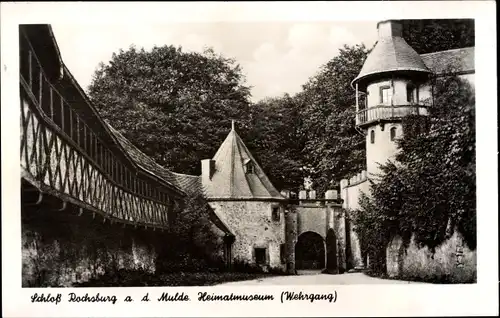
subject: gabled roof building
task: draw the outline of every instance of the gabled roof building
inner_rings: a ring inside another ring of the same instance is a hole
[[[236,131],[233,123],[232,128],[224,141],[212,159],[207,159],[202,162],[202,181],[203,193],[208,200],[215,200],[219,199],[228,200],[259,200],[280,201],[284,199],[271,182],[250,152]]]

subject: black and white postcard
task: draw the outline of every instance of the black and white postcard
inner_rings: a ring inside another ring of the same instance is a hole
[[[278,316],[498,315],[498,229],[496,137],[496,71],[495,3],[488,1],[401,2],[278,2],[12,3],[2,4],[2,233],[3,313],[4,317]]]

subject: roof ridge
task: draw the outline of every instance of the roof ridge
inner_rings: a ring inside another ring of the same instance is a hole
[[[250,151],[246,146],[244,142],[240,138],[242,145],[243,146],[245,151],[248,155],[250,160],[256,165],[258,169],[255,170],[263,172],[261,173],[262,177],[261,177],[257,175],[258,178],[264,186],[265,189],[271,197],[273,195],[268,187],[269,186],[273,188],[270,190],[275,190],[279,195],[279,193],[267,176],[262,168],[258,163],[256,159],[255,159]]]
[[[240,199],[284,199],[271,182],[262,168],[256,160],[239,135],[235,130],[231,130],[213,158],[216,162],[216,172],[210,181],[202,181],[204,189],[208,199],[213,198]],[[246,175],[244,163],[245,159],[251,160],[254,167],[254,173],[251,175]]]
[[[198,178],[201,176],[187,174],[174,172],[174,171],[169,170],[169,172],[177,176],[184,176],[189,177]],[[164,169],[166,169],[165,167]]]
[[[236,139],[236,135],[237,137],[235,130],[231,130],[229,135],[233,134],[231,142],[231,148],[230,167],[231,167],[230,172],[230,189],[229,187],[230,192],[230,196],[234,196],[234,170],[235,158],[234,160],[235,154],[235,145],[237,151]]]
[[[251,182],[247,173],[245,173],[244,176],[246,180],[247,184],[249,184]],[[238,152],[240,153],[240,157],[244,157],[242,155],[242,151],[241,151],[239,143],[237,141],[236,145],[237,143]],[[249,189],[252,196],[253,197],[255,196],[255,192],[253,190],[251,186],[248,186]],[[238,134],[237,137],[243,146],[244,146],[244,144]],[[246,162],[242,162],[243,166],[245,163]],[[249,157],[247,160],[251,160]],[[248,153],[247,154],[248,156]]]
[[[471,46],[467,47],[459,48],[444,50],[432,52],[419,54],[421,55],[419,56],[427,56],[437,54],[441,54],[445,52],[458,51],[470,49],[474,49],[476,47],[474,46]]]

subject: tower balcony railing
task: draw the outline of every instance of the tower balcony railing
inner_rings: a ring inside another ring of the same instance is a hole
[[[360,110],[356,114],[356,126],[362,126],[374,123],[374,122],[385,121],[399,120],[403,117],[410,115],[428,115],[428,106],[420,104],[409,104],[405,105],[399,105],[395,106],[381,105],[375,106]]]

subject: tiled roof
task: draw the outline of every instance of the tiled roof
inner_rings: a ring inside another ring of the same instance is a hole
[[[430,70],[427,68],[419,54],[412,48],[407,43],[402,37],[395,36],[380,38],[375,46],[368,56],[358,76],[353,80],[352,85],[359,83],[360,89],[363,89],[364,85],[364,79],[373,75],[393,71],[405,71],[430,73]]]
[[[212,198],[231,199],[275,199],[280,200],[284,199],[272,184],[241,139],[233,128],[228,135],[212,159],[215,161],[215,171],[211,179],[203,183],[203,188],[205,195],[208,199]],[[245,173],[245,164],[252,164],[254,169],[253,173]]]
[[[430,70],[437,74],[450,73],[474,72],[475,68],[474,62],[475,60],[475,47],[469,47],[467,48],[462,48],[423,54],[421,56],[422,60]]]
[[[111,131],[116,137],[121,145],[132,159],[140,166],[144,169],[152,173],[166,182],[178,188],[183,191],[188,195],[197,193],[201,193],[201,188],[200,177],[172,172],[158,164],[151,158],[145,154],[136,147],[126,138],[108,123],[108,125]]]

